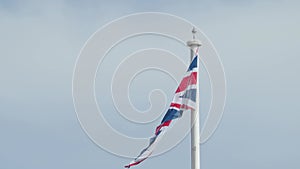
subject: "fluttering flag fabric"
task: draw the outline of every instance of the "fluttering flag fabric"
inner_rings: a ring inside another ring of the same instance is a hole
[[[174,119],[180,118],[185,110],[195,110],[196,108],[196,92],[197,88],[198,60],[198,55],[197,53],[188,68],[187,72],[185,76],[181,81],[176,91],[172,101],[169,108],[166,113],[161,122],[160,125],[157,126],[153,137],[150,138],[150,141],[148,146],[144,149],[141,152],[134,160],[127,165],[126,164],[125,168],[129,168],[138,164],[147,159],[152,153],[156,145],[159,141],[166,131],[166,130]]]

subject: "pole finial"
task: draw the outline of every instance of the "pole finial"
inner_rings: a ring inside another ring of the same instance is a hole
[[[194,39],[187,41],[187,46],[191,47],[192,48],[201,46],[201,42],[200,41],[196,39],[196,35],[197,31],[195,27],[194,26],[192,30],[193,38]]]
[[[195,39],[195,35],[197,32],[197,31],[194,26],[192,30],[193,35],[193,39]]]

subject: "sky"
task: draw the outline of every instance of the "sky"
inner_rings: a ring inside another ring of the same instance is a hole
[[[217,50],[224,67],[227,85],[227,100],[222,120],[213,136],[205,143],[201,145],[201,168],[215,169],[219,168],[268,169],[277,169],[281,168],[298,169],[300,165],[298,151],[300,147],[300,109],[299,103],[300,90],[299,67],[300,22],[299,2],[278,0],[224,1],[219,0],[207,1],[132,1],[69,1],[11,1],[5,0],[0,2],[0,133],[0,169],[35,169],[42,168],[46,169],[113,168],[121,168],[132,159],[114,155],[100,148],[89,138],[79,124],[73,104],[72,91],[72,82],[73,72],[79,52],[89,37],[101,27],[113,20],[123,16],[139,12],[163,12],[181,17],[191,22],[201,29],[212,42]],[[173,91],[176,87],[176,82],[165,74],[153,71],[137,77],[131,87],[131,96],[133,104],[143,110],[148,108],[147,93],[151,88],[161,88],[165,91],[167,102],[171,99]],[[190,164],[189,135],[171,150],[157,157],[151,158],[136,167],[145,169],[156,168],[189,168]],[[101,91],[101,80],[102,76],[100,72],[95,81],[100,87],[96,88],[96,94],[108,121],[120,132],[129,133],[138,125],[123,121],[110,104],[103,103],[109,96],[106,91]],[[154,127],[159,120],[137,130],[139,137],[148,137]],[[116,48],[109,56],[114,57],[114,53],[124,53],[125,47]],[[106,60],[108,66],[124,56],[119,54],[115,59]],[[127,47],[142,40],[136,39],[128,42]],[[203,101],[208,103],[209,95],[204,93]],[[157,77],[163,78],[162,84],[157,84]],[[104,72],[115,70],[104,66]],[[182,61],[188,62],[188,57],[181,56]],[[145,82],[149,77],[154,83],[149,84]],[[151,42],[154,37],[143,37]],[[202,110],[207,110],[207,104]],[[106,97],[101,97],[103,92]]]

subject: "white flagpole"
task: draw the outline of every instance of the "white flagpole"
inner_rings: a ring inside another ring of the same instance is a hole
[[[196,105],[196,109],[192,111],[191,112],[191,169],[200,169],[200,132],[199,107],[199,80],[198,75],[199,77],[199,71],[197,74],[197,84]],[[194,55],[195,57],[195,52],[198,47],[201,46],[201,42],[195,38],[196,31],[194,27],[192,31],[193,35],[193,39],[187,42],[187,45],[190,47],[191,51],[191,60],[192,62]],[[197,61],[198,71],[199,69],[199,63],[200,65],[199,59],[199,55],[198,58],[198,63]]]

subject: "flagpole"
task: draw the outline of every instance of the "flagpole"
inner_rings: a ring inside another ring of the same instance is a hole
[[[196,97],[196,109],[191,111],[191,169],[200,169],[200,132],[199,107],[199,77],[198,79],[199,72],[197,74],[197,90]],[[201,46],[201,42],[195,38],[196,31],[194,27],[192,31],[193,35],[193,39],[187,42],[187,46],[191,47],[190,48],[191,54],[191,60],[192,62],[194,55],[195,57],[195,52],[198,47]],[[199,71],[199,56],[198,57],[198,63],[197,61],[198,66],[197,66]]]

